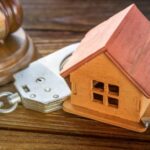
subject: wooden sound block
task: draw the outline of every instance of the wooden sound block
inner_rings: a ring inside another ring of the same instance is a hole
[[[32,41],[30,37],[26,35],[25,31],[21,28],[15,32],[7,37],[5,41],[0,43],[0,85],[3,85],[9,82],[13,79],[13,74],[27,66],[33,59],[35,55],[35,49]]]
[[[145,128],[143,124],[140,121],[139,123],[123,119],[122,119],[118,117],[108,115],[94,111],[81,107],[71,104],[71,100],[69,99],[70,100],[66,100],[63,105],[63,110],[66,112],[81,116],[87,118],[88,118],[102,122],[113,125],[124,128],[130,130],[137,132],[144,132],[148,129],[146,128]]]

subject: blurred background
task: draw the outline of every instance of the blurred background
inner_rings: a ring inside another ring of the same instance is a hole
[[[135,3],[144,14],[144,15],[150,19],[150,0],[21,0],[24,10],[24,27],[28,32],[34,40],[35,43],[39,51],[42,55],[45,55],[51,51],[56,50],[56,48],[60,48],[66,45],[80,40],[84,35],[87,31],[96,25],[107,19],[116,13],[133,3]],[[41,46],[41,42],[42,44],[42,49]]]
[[[135,3],[144,14],[150,19],[150,0],[21,0],[25,10],[25,14],[24,27],[27,29],[31,29],[33,28],[37,30],[49,30],[70,31],[76,32],[83,31],[83,32],[88,30],[94,26],[98,24],[124,8],[133,3]],[[43,28],[44,25],[44,29]]]
[[[24,10],[24,28],[26,29],[33,39],[40,54],[45,55],[57,49],[67,45],[74,42],[81,40],[86,32],[90,29],[123,9],[133,3],[135,3],[138,7],[144,14],[148,18],[150,19],[150,0],[21,0]],[[41,45],[42,42],[42,47]]]

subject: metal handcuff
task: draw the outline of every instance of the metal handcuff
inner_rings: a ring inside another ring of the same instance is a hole
[[[80,43],[75,43],[61,49],[30,64],[29,67],[13,75],[15,80],[14,84],[18,92],[14,93],[10,92],[4,92],[0,93],[0,99],[6,97],[7,101],[10,106],[9,108],[4,108],[4,104],[1,100],[0,103],[0,113],[10,113],[14,111],[17,108],[18,104],[22,102],[22,103],[26,108],[38,111],[45,113],[53,111],[61,108],[62,107],[62,103],[71,93],[70,89],[65,80],[59,74],[63,64],[66,59],[75,51],[79,44]]]

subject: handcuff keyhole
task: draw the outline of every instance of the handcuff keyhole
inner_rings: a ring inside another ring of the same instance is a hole
[[[40,77],[36,79],[36,83],[41,83],[45,81],[45,78],[44,77]]]
[[[26,85],[25,85],[21,87],[23,88],[23,89],[25,93],[31,92],[30,91],[30,90],[28,86]]]

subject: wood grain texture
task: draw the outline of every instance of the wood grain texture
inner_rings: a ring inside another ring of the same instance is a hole
[[[5,150],[5,149],[10,150],[18,149],[25,150],[46,150],[51,149],[56,150],[75,150],[77,149],[82,150],[87,149],[91,150],[108,149],[139,149],[150,150],[150,129],[145,133],[141,134],[133,132],[91,120],[86,119],[62,112],[62,110],[47,114],[43,114],[28,110],[24,108],[20,105],[18,109],[14,112],[12,114],[0,115],[0,149]],[[112,0],[75,0],[77,1],[69,0],[21,0],[23,5],[25,14],[24,27],[32,38],[39,53],[43,56],[71,43],[81,40],[85,33],[91,28],[133,2],[136,2],[145,15],[150,19],[150,4],[149,0],[139,0],[135,1],[131,0],[122,1],[116,0],[112,1]],[[4,87],[0,87],[0,91],[16,91],[11,83]]]
[[[149,1],[147,0],[125,0],[127,1],[114,0],[112,3],[112,0],[41,0],[32,0],[34,1],[28,0],[21,0],[22,3],[25,10],[25,14],[24,27],[27,29],[32,30],[44,30],[71,31],[75,31],[77,32],[82,31],[86,31],[97,24],[105,20],[126,7],[132,3],[136,3],[137,5],[146,16],[150,19],[149,6]]]
[[[68,150],[74,150],[78,149],[80,150],[84,150],[88,148],[88,150],[92,150],[99,149],[108,150],[112,149],[114,150],[118,149],[122,149],[122,146],[127,149],[131,149],[135,148],[138,149],[142,149],[144,145],[144,147],[148,150],[149,149],[148,144],[148,142],[134,141],[130,140],[129,142],[128,140],[114,139],[116,138],[112,139],[108,144],[108,138],[87,137],[73,136],[52,134],[36,133],[32,132],[16,131],[10,131],[12,132],[1,130],[0,132],[3,137],[2,136],[0,137],[1,143],[0,148],[3,149],[10,149],[10,147],[13,147],[13,149],[18,150],[24,150],[28,149],[33,150],[37,149],[38,150],[59,150],[63,149]],[[9,139],[9,145],[8,142],[7,142]],[[117,143],[121,143],[121,145],[119,144]]]

